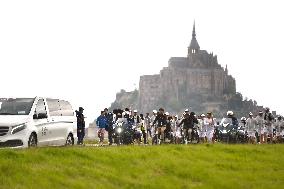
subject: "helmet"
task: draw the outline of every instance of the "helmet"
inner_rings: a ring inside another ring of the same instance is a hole
[[[165,115],[169,116],[169,112],[165,112]]]
[[[157,113],[157,110],[153,110],[153,113]]]
[[[189,112],[189,109],[185,109],[184,113],[185,112]]]
[[[228,111],[227,114],[227,116],[232,116],[234,114],[233,111]]]
[[[242,116],[241,121],[246,121],[246,119],[247,118],[243,117]]]

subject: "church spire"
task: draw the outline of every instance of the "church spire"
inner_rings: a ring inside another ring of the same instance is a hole
[[[197,53],[200,49],[200,47],[197,41],[196,37],[195,24],[195,20],[193,26],[192,37],[191,42],[188,48],[188,57],[190,54],[194,54]]]
[[[196,38],[195,27],[195,20],[194,22],[192,34],[192,38]]]

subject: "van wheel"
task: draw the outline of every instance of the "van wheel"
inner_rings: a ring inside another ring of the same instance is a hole
[[[36,147],[37,145],[37,137],[35,133],[32,133],[29,138],[28,145],[28,147]]]
[[[69,134],[66,140],[66,144],[64,145],[69,146],[75,145],[74,144],[74,139],[72,134]]]

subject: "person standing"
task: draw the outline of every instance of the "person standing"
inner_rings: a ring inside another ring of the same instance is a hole
[[[151,138],[153,138],[156,133],[156,129],[155,131],[156,128],[156,125],[153,125],[154,122],[156,118],[157,114],[157,110],[153,110],[153,114],[150,119],[151,129],[150,127],[151,133]]]
[[[273,132],[273,124],[274,118],[271,112],[269,111],[271,110],[267,107],[266,109],[265,107],[265,111],[264,118],[265,124],[267,131],[267,136],[265,139],[266,143],[267,142],[267,138],[268,136],[270,138],[269,143],[272,143],[274,141]]]
[[[201,114],[200,117],[199,121],[198,119],[199,123],[199,127],[201,132],[200,133],[200,138],[202,143],[205,143],[206,141],[206,137],[207,127],[204,123],[204,120],[206,116],[204,115],[206,114]]]
[[[257,127],[257,131],[259,136],[259,140],[261,144],[266,143],[267,133],[266,128],[264,122],[263,112],[261,111],[259,111],[258,116],[255,118]]]
[[[106,118],[106,113],[105,111],[101,111],[101,114],[97,119],[96,123],[99,129],[98,129],[99,145],[101,145],[102,147],[104,139],[105,128],[107,127],[108,123],[107,116]]]
[[[113,128],[114,114],[112,112],[108,112],[108,108],[105,108],[104,110],[107,121],[107,125],[105,129],[108,133],[108,137],[109,145],[112,145],[113,141],[112,136],[113,136],[113,132],[114,132]]]
[[[146,112],[146,115],[144,119],[144,123],[146,128],[147,128],[146,135],[147,140],[150,138],[151,134],[151,130],[150,125],[151,119],[148,112],[147,114]]]
[[[76,110],[75,113],[76,111],[77,125],[77,135],[78,139],[77,143],[78,145],[82,145],[83,143],[83,142],[85,135],[85,122],[84,118],[85,118],[83,114],[84,109],[81,107],[79,107],[79,111]]]
[[[214,133],[215,119],[214,121],[213,116],[211,112],[209,112],[208,111],[207,116],[208,117],[204,118],[204,125],[206,128],[207,129],[206,134],[207,141],[210,143],[214,143],[213,137]]]
[[[256,142],[256,121],[253,117],[253,115],[250,111],[249,116],[248,118],[247,118],[245,127],[249,138],[248,143],[255,144]]]
[[[145,123],[145,120],[143,114],[140,114],[140,126],[142,134],[144,144],[148,143],[147,142],[147,127]]]
[[[284,126],[283,121],[281,116],[278,116],[276,122],[275,121],[274,126],[276,130],[276,139],[278,143],[282,142],[282,138],[281,133],[283,128],[282,127]]]

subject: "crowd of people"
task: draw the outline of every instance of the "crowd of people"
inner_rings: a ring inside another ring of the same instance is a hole
[[[180,115],[171,115],[162,108],[158,110],[153,110],[151,116],[150,113],[143,114],[139,114],[137,110],[130,110],[129,108],[121,109],[116,109],[111,112],[110,113],[106,107],[101,113],[101,114],[96,120],[96,124],[98,128],[98,135],[101,145],[103,145],[105,133],[108,132],[108,142],[110,146],[115,142],[114,137],[115,129],[118,123],[124,123],[131,127],[134,131],[133,135],[137,142],[147,144],[153,143],[159,144],[169,142],[178,144],[183,143],[191,143],[195,140],[202,143],[215,143],[218,139],[218,127],[223,124],[224,119],[218,121],[214,116],[212,112],[209,112],[205,114],[197,115],[194,112],[187,109]],[[284,132],[284,121],[282,116],[278,116],[274,117],[268,107],[263,110],[259,111],[257,115],[254,115],[250,112],[247,117],[243,117],[239,119],[236,118],[233,111],[228,111],[226,119],[230,121],[230,125],[234,128],[242,127],[245,131],[245,135],[247,138],[246,142],[254,144],[254,143],[258,143],[262,144],[270,142],[272,143],[281,142]]]

